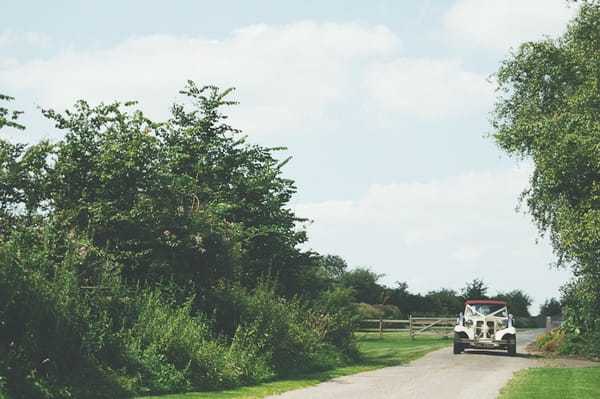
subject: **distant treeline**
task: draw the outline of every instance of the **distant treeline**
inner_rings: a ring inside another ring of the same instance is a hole
[[[469,282],[458,292],[451,289],[442,289],[429,292],[425,294],[411,293],[406,283],[398,282],[396,287],[388,287],[377,282],[381,276],[366,268],[359,268],[352,270],[347,270],[339,275],[338,284],[343,287],[351,290],[353,300],[361,304],[360,309],[361,319],[376,318],[406,319],[410,316],[455,316],[464,309],[464,302],[469,299],[490,299],[506,301],[509,305],[509,310],[515,317],[521,327],[535,326],[536,321],[530,313],[529,308],[532,303],[532,298],[522,290],[518,289],[505,292],[498,292],[494,295],[489,295],[487,285],[481,280],[476,278]],[[540,317],[556,315],[561,314],[561,303],[557,300],[552,298],[546,300],[539,310]],[[329,255],[321,258],[333,263],[344,264],[343,259]]]

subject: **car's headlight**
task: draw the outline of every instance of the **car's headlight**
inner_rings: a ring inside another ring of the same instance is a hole
[[[468,327],[472,327],[473,325],[473,321],[469,319],[468,318],[465,322],[465,326]]]
[[[499,325],[500,329],[502,329],[506,328],[508,322],[506,321],[508,320],[499,320],[498,322],[498,327]]]

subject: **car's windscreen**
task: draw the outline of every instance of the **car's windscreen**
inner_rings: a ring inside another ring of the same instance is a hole
[[[477,312],[483,315],[488,315],[497,312],[502,309],[504,309],[504,312],[499,312],[496,316],[506,317],[506,309],[504,305],[494,304],[472,304],[471,307]]]

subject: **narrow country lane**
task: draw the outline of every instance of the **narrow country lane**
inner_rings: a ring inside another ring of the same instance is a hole
[[[544,331],[540,329],[517,333],[517,356],[508,356],[505,351],[466,350],[463,354],[453,356],[451,347],[446,348],[430,353],[422,358],[408,364],[337,378],[309,388],[292,391],[279,395],[267,397],[267,399],[386,399],[392,398],[429,399],[439,397],[446,399],[495,399],[499,393],[499,389],[509,381],[515,371],[520,369],[540,366],[540,362],[525,353],[525,347]]]

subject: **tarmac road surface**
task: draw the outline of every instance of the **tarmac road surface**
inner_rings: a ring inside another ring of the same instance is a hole
[[[461,355],[452,355],[452,347],[440,349],[408,364],[381,369],[333,379],[319,384],[313,387],[291,391],[278,395],[268,397],[267,399],[386,399],[392,398],[429,399],[434,398],[455,399],[494,399],[499,395],[499,391],[511,378],[514,372],[520,369],[540,366],[541,362],[525,353],[525,347],[544,331],[539,329],[517,333],[517,356],[508,356],[506,351],[492,351],[467,349]]]

